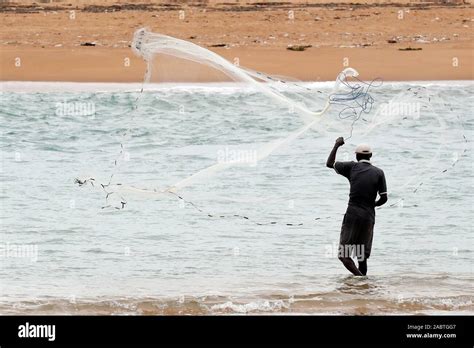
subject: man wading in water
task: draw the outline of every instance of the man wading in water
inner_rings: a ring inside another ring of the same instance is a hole
[[[346,177],[350,183],[350,192],[348,206],[343,221],[341,229],[339,248],[339,259],[350,272],[357,276],[365,276],[367,273],[367,260],[370,256],[373,237],[373,228],[375,220],[375,207],[383,205],[387,202],[387,191],[384,173],[382,170],[372,165],[370,161],[372,154],[371,148],[365,144],[358,145],[355,151],[357,162],[352,161],[346,162],[335,162],[337,150],[340,146],[344,145],[344,139],[340,136],[336,141],[334,146],[327,160],[326,166],[334,169],[337,173]],[[351,252],[354,248],[361,251],[357,253],[358,263],[358,268],[351,257]],[[377,192],[380,197],[376,202]]]

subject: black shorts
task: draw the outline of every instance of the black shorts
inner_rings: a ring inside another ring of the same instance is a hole
[[[341,229],[339,251],[339,256],[346,257],[356,256],[360,262],[361,261],[370,257],[373,237],[373,233],[374,221],[360,217],[356,215],[345,213]],[[348,253],[352,253],[352,256]]]

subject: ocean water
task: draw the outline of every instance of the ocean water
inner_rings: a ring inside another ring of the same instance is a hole
[[[350,137],[353,119],[344,117],[343,106],[333,106],[315,127],[279,147],[267,157],[258,158],[267,146],[294,133],[304,124],[296,111],[244,86],[228,84],[147,86],[140,94],[141,85],[125,84],[25,83],[2,83],[1,106],[0,314],[412,314],[473,313],[473,195],[472,145],[474,118],[473,82],[413,82],[387,83],[370,91],[375,105],[353,124],[352,135],[338,153],[338,160],[352,160],[355,146],[364,141],[374,147],[373,163],[385,171],[390,201],[377,212],[368,277],[352,277],[337,259],[337,244],[349,188],[347,180],[325,167],[325,161],[337,136]],[[215,163],[234,163],[217,172],[207,173],[173,195],[159,192]],[[331,90],[331,83],[307,84],[318,92],[311,107],[322,107]],[[90,180],[80,187],[74,179]]]

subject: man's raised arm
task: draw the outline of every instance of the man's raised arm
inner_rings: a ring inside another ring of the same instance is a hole
[[[337,151],[340,146],[344,145],[344,141],[343,137],[339,137],[336,141],[334,146],[327,160],[326,165],[329,168],[333,168],[336,159],[336,155]]]

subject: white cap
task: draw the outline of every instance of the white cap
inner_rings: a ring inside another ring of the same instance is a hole
[[[371,154],[372,152],[371,147],[367,144],[360,144],[356,147],[355,152],[355,153],[362,154]]]

